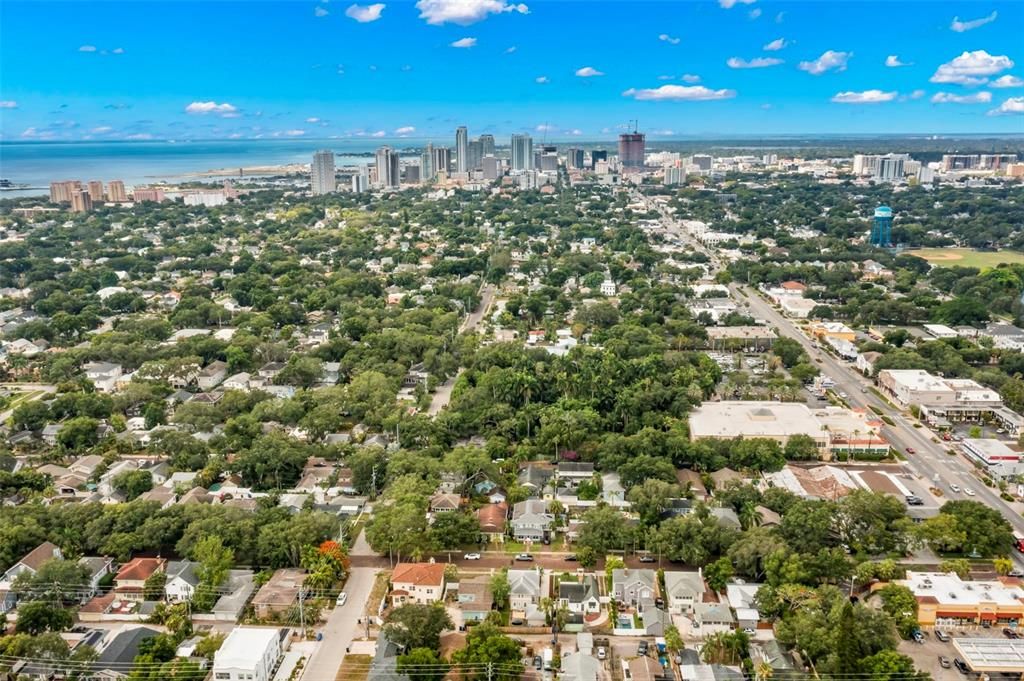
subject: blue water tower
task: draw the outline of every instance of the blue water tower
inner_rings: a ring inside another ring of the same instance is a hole
[[[870,239],[870,244],[881,247],[892,247],[892,228],[893,212],[891,208],[887,206],[878,206],[874,212],[874,217],[873,226]]]

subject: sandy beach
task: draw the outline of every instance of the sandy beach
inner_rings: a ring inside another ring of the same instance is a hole
[[[201,172],[185,173],[181,177],[235,177],[277,175],[300,173],[309,173],[310,169],[309,164],[287,164],[285,165],[262,165],[243,167],[214,169]]]

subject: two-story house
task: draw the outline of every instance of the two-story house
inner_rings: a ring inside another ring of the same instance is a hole
[[[541,580],[539,572],[535,570],[509,570],[507,574],[509,585],[509,599],[512,618],[524,618],[528,610],[539,605],[541,597]]]
[[[213,389],[225,379],[228,366],[225,362],[219,360],[215,360],[198,372],[197,379],[197,384],[200,390],[205,392]]]
[[[612,592],[617,602],[635,606],[643,598],[653,598],[655,594],[656,577],[654,571],[649,569],[639,569],[619,568],[612,571]]]
[[[563,461],[558,464],[557,469],[557,478],[559,487],[575,490],[583,483],[592,481],[594,476],[594,463],[582,462]]]
[[[436,563],[399,563],[394,569],[391,579],[392,589],[389,595],[393,606],[397,607],[405,603],[419,603],[423,604],[437,602],[443,599],[445,588],[444,564]]]
[[[584,575],[580,582],[560,581],[558,591],[558,601],[559,607],[564,607],[571,613],[579,615],[595,614],[600,612],[600,604],[598,586],[595,578],[591,575]]]
[[[696,572],[666,571],[664,577],[666,596],[665,600],[670,612],[674,614],[692,614],[695,605],[701,602],[706,589],[701,570]]]
[[[24,575],[32,576],[36,574],[42,565],[48,561],[62,558],[61,549],[49,541],[45,541],[23,557],[6,571],[0,578],[0,614],[12,609],[18,600],[12,589],[13,583],[19,576]]]
[[[514,538],[518,541],[541,541],[547,536],[554,524],[554,516],[548,511],[548,501],[537,499],[528,499],[513,505],[511,525]]]
[[[155,573],[163,571],[167,562],[164,558],[149,558],[137,557],[122,566],[116,575],[114,581],[114,590],[120,599],[135,601],[144,601],[144,588],[146,580]]]
[[[90,362],[83,367],[87,379],[92,383],[96,390],[106,393],[111,393],[115,391],[117,379],[121,377],[123,370],[120,364],[105,362]]]
[[[493,599],[489,576],[484,575],[471,578],[464,578],[459,581],[458,601],[458,607],[462,614],[464,621],[483,621],[491,611],[493,607]]]
[[[166,571],[165,594],[168,601],[187,601],[191,599],[199,582],[195,570],[197,563],[187,560],[167,562]]]

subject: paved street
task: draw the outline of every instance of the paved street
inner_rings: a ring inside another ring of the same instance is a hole
[[[496,292],[495,286],[488,284],[481,288],[481,302],[477,309],[466,316],[459,328],[459,332],[463,333],[474,330],[483,319],[493,302]],[[450,401],[455,383],[462,371],[461,367],[458,372],[436,388],[427,412],[429,416],[434,416],[444,409]]]
[[[314,652],[304,668],[301,678],[310,681],[327,681],[334,679],[345,655],[346,649],[354,639],[362,636],[363,629],[358,623],[374,584],[377,568],[369,567],[353,567],[345,588],[348,598],[346,605],[333,609],[326,623],[322,628],[323,640],[317,644]]]

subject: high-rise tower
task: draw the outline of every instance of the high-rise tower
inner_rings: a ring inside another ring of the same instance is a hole
[[[329,150],[319,150],[314,153],[311,168],[311,181],[313,193],[318,195],[330,193],[336,191],[335,159],[333,151]]]
[[[462,173],[467,172],[472,169],[469,164],[468,151],[468,129],[464,126],[459,126],[456,131],[456,171]]]

